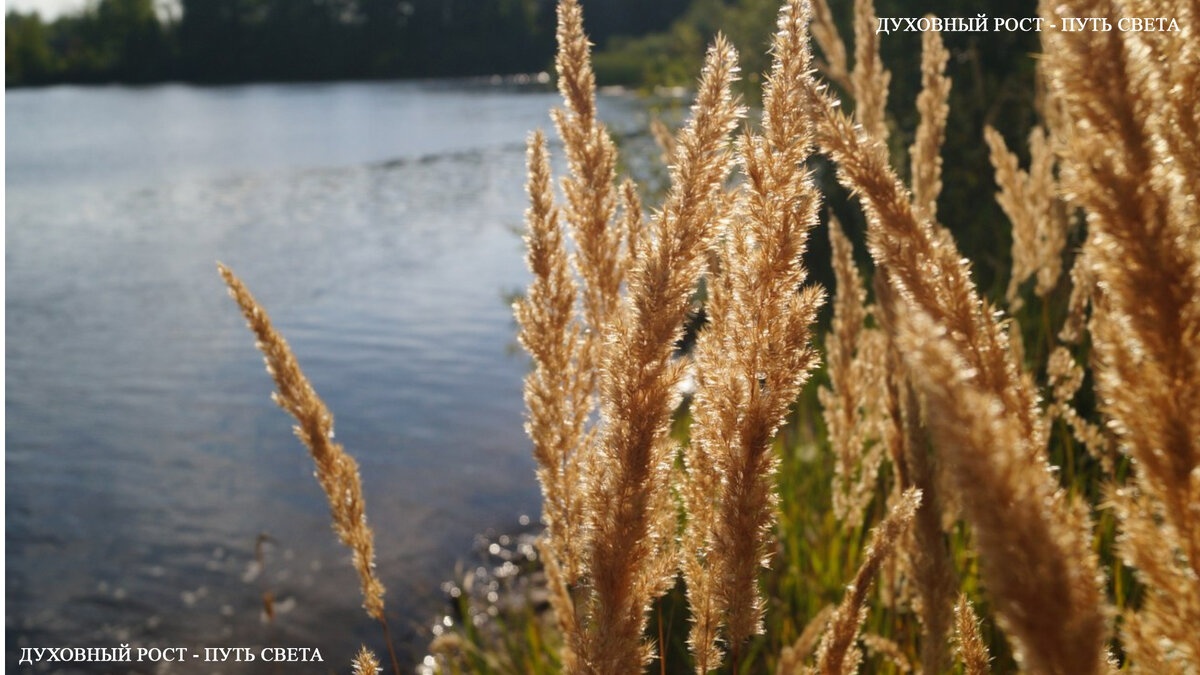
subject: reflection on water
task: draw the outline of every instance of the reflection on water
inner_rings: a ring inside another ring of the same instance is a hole
[[[537,514],[538,496],[521,424],[520,384],[526,361],[512,354],[513,325],[503,296],[527,280],[517,236],[522,210],[523,140],[528,129],[545,125],[554,95],[453,84],[345,84],[316,86],[74,88],[10,92],[7,98],[6,634],[11,665],[21,646],[319,646],[328,666],[341,671],[360,640],[380,647],[377,628],[361,612],[354,573],[330,530],[326,505],[303,447],[287,432],[291,421],[269,401],[270,380],[213,266],[218,259],[232,265],[266,306],[337,419],[338,438],[360,461],[393,626],[408,655],[422,647],[416,631],[441,607],[440,585],[479,530],[513,528],[522,513]],[[607,99],[601,112],[618,128],[644,124],[629,100]],[[261,621],[261,596],[268,591],[276,598],[276,622]],[[255,560],[255,542],[267,533],[261,566]]]

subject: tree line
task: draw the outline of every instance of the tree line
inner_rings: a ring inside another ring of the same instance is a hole
[[[554,48],[555,0],[182,0],[170,6],[156,6],[155,0],[97,0],[80,12],[48,20],[35,13],[6,13],[6,85],[11,86],[62,83],[144,83],[173,80],[205,83],[467,76],[540,71],[549,67]],[[663,30],[689,6],[689,0],[609,0],[585,3],[593,41],[602,46],[616,35],[639,35]]]

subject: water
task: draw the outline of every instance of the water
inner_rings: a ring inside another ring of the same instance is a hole
[[[520,387],[527,363],[516,351],[507,294],[527,283],[519,237],[523,199],[523,141],[529,129],[548,126],[553,93],[465,83],[351,83],[243,87],[61,88],[7,93],[6,659],[15,666],[19,647],[114,646],[254,647],[282,645],[320,648],[326,665],[288,672],[343,671],[360,640],[382,649],[378,628],[364,615],[349,558],[330,530],[327,504],[286,415],[269,401],[271,384],[247,330],[214,269],[217,259],[233,266],[264,305],[337,419],[337,437],[359,460],[394,632],[403,654],[414,659],[444,601],[439,588],[480,531],[514,529],[521,514],[537,515],[539,499],[522,422]],[[644,127],[645,117],[632,99],[608,97],[601,114],[618,130]],[[263,593],[272,593],[279,613],[272,624],[260,617]],[[266,533],[263,571],[256,574],[255,544]],[[226,665],[221,672],[255,672],[266,668]],[[196,663],[171,672],[212,672]]]

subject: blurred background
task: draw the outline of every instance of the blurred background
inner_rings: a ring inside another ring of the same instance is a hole
[[[355,575],[329,528],[328,509],[305,450],[289,431],[290,419],[270,402],[271,381],[214,269],[218,259],[234,267],[267,309],[338,421],[337,437],[360,462],[391,619],[403,660],[416,664],[447,601],[443,584],[474,568],[477,535],[515,533],[538,519],[540,500],[522,424],[521,381],[528,363],[515,344],[509,301],[527,282],[521,242],[525,135],[548,124],[553,105],[554,2],[550,0],[152,0],[18,0],[6,13],[6,659],[14,665],[21,646],[320,646],[329,670],[342,670],[361,641],[382,650],[378,628],[361,611]],[[584,0],[587,29],[596,45],[601,114],[622,147],[623,171],[639,179],[652,203],[665,175],[647,128],[652,116],[678,126],[706,44],[720,27],[743,52],[743,94],[754,103],[778,4],[771,0]],[[996,203],[981,127],[996,125],[1018,149],[1032,122],[1034,33],[946,34],[954,83],[940,214],[951,225],[983,288],[997,290],[1008,267],[1009,231]],[[892,146],[899,157],[912,139],[918,83],[919,34],[896,34],[883,39],[884,62],[891,68]],[[1033,2],[879,1],[878,16],[1031,16]],[[851,231],[861,236],[861,215],[844,205],[827,165],[817,165],[819,179]],[[813,278],[829,287],[826,234],[819,230],[808,255]],[[833,9],[848,41],[852,3],[833,0]],[[98,663],[57,672],[106,672]]]

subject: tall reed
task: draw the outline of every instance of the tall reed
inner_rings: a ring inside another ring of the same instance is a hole
[[[1062,255],[1067,236],[1067,218],[1057,198],[1058,186],[1054,173],[1055,159],[1049,136],[1041,127],[1034,128],[1029,137],[1031,164],[1028,173],[1019,169],[1016,156],[1007,148],[1002,136],[993,127],[986,127],[985,134],[1000,191],[996,199],[1012,223],[1013,239],[1012,257],[1013,262],[1006,300],[1014,312],[1022,305],[1017,291],[1021,283],[1032,276],[1036,277],[1036,294],[1042,298],[1053,290],[1061,273]]]
[[[877,20],[873,0],[854,0],[854,51],[855,63],[849,79],[855,102],[855,117],[870,136],[886,144],[888,135],[886,112],[889,85],[891,77],[890,72],[883,66],[879,49],[879,34],[876,30]]]
[[[870,586],[881,566],[896,547],[900,539],[913,520],[921,499],[921,491],[914,489],[906,491],[891,512],[874,531],[866,549],[865,559],[841,603],[831,616],[829,626],[816,652],[817,670],[822,675],[839,675],[856,672],[863,655],[854,646],[854,641],[866,616],[866,603]]]
[[[1114,493],[1116,512],[1123,529],[1118,549],[1149,589],[1139,611],[1127,610],[1123,618],[1123,645],[1138,669],[1147,672],[1179,672],[1200,662],[1200,642],[1194,629],[1200,607],[1200,429],[1200,214],[1194,192],[1200,181],[1200,100],[1195,83],[1200,81],[1197,40],[1200,36],[1200,8],[1189,2],[1164,2],[1152,8],[1174,18],[1181,29],[1152,35],[1134,31],[1050,33],[1044,37],[1050,89],[1061,101],[1067,118],[1077,120],[1063,150],[1062,184],[1065,191],[1088,215],[1087,271],[1096,281],[1088,330],[1094,347],[1095,389],[1122,452],[1132,460],[1133,484]],[[1140,3],[1099,0],[1071,0],[1057,4],[1041,3],[1042,16],[1055,22],[1066,16],[1096,16],[1115,23],[1130,11],[1150,9]]]
[[[957,592],[959,581],[943,529],[944,498],[934,463],[936,458],[929,452],[928,431],[922,426],[922,416],[915,389],[905,367],[899,339],[899,312],[903,311],[885,270],[876,271],[874,289],[880,310],[877,314],[881,330],[887,337],[883,402],[886,410],[885,430],[882,436],[891,458],[897,489],[921,489],[922,500],[909,533],[902,545],[903,557],[914,594],[914,607],[922,629],[920,670],[925,673],[940,673],[946,659],[946,640],[952,621],[952,600]]]
[[[275,381],[278,391],[272,395],[273,400],[297,421],[293,431],[309,450],[316,466],[316,476],[329,501],[334,530],[341,542],[351,550],[353,564],[359,576],[364,608],[367,614],[381,623],[394,667],[398,675],[400,667],[393,651],[383,600],[385,589],[375,571],[374,534],[368,523],[357,462],[333,438],[333,417],[300,368],[286,340],[275,329],[269,317],[240,279],[225,265],[218,263],[218,270],[228,286],[230,296],[236,301],[257,341],[256,345],[263,354],[267,371]]]
[[[928,31],[922,35],[921,71],[922,88],[917,100],[919,122],[913,142],[909,149],[911,170],[911,186],[914,204],[927,220],[937,220],[937,201],[942,189],[942,162],[941,153],[949,112],[948,99],[952,83],[945,73],[949,55],[938,32]]]
[[[754,581],[773,507],[769,480],[774,466],[767,444],[808,365],[806,330],[817,296],[793,295],[803,278],[797,259],[804,236],[776,214],[807,213],[796,220],[811,225],[817,202],[801,169],[813,141],[837,163],[839,180],[857,195],[867,216],[869,249],[876,267],[876,311],[868,308],[849,245],[834,222],[831,231],[839,294],[830,357],[831,388],[821,396],[844,484],[853,464],[886,447],[899,489],[920,490],[930,497],[923,506],[911,505],[916,525],[904,548],[922,629],[922,670],[938,673],[944,661],[957,580],[943,528],[938,465],[944,468],[952,495],[967,517],[998,618],[1016,642],[1021,660],[1034,672],[1093,672],[1103,668],[1109,620],[1086,507],[1060,490],[1045,453],[1048,423],[1034,377],[1023,368],[1019,338],[979,292],[948,231],[936,222],[949,87],[946,49],[933,32],[923,36],[921,118],[910,152],[911,192],[891,167],[885,111],[890,75],[881,64],[872,3],[855,2],[855,69],[846,74],[845,51],[827,5],[794,2],[785,5],[773,47],[775,63],[764,90],[763,134],[748,133],[739,141],[739,160],[747,181],[719,199],[710,194],[708,223],[719,217],[725,223],[708,283],[708,324],[697,340],[695,363],[698,386],[681,490],[685,512],[681,566],[693,614],[691,641],[697,672],[706,672],[723,660],[718,637],[734,650],[758,629],[763,606]],[[1031,137],[1032,166],[1023,173],[998,134],[988,130],[1003,208],[1014,219],[1016,264],[1007,297],[1014,312],[1020,305],[1015,288],[1028,276],[1038,276],[1037,295],[1044,299],[1059,280],[1066,225],[1055,168],[1059,143],[1038,129]],[[640,280],[655,246],[632,253],[631,313],[614,313],[608,365],[600,391],[602,418],[591,500],[621,484],[624,455],[610,450],[633,411],[626,404],[647,380],[645,363],[667,365],[663,352],[649,360],[625,344],[646,329]],[[611,546],[613,515],[593,519],[593,575],[604,561],[630,589],[638,572]],[[854,95],[856,126],[811,71],[805,28],[812,21],[826,57],[820,69]],[[820,668],[842,671],[849,650],[845,616],[832,623],[817,661]],[[1060,360],[1054,371],[1065,381],[1052,411],[1086,429],[1085,421],[1067,416],[1074,378]],[[862,509],[874,488],[875,470],[865,470],[855,499],[838,507],[843,516]],[[676,151],[673,189],[656,225],[672,223],[683,162]],[[649,530],[641,489],[627,488],[624,493],[638,497],[633,543]],[[1050,76],[1044,105],[1069,112],[1072,98],[1055,87]],[[647,419],[664,421],[671,397],[662,392],[650,398]],[[636,644],[639,621],[628,620],[611,646]],[[590,608],[606,609],[601,588],[614,589],[603,577],[594,580]],[[651,549],[643,553],[654,575],[670,574]],[[677,335],[680,313],[660,329],[646,335]],[[773,343],[775,325],[796,327],[792,338]],[[630,387],[621,377],[632,363],[642,375]],[[773,363],[793,363],[784,380],[772,375]],[[1047,122],[1055,134],[1070,116],[1057,113]],[[869,416],[878,427],[877,439],[861,431]],[[617,591],[618,607],[644,609]],[[871,642],[892,653],[894,643],[880,635]],[[669,464],[669,444],[661,444],[658,465]],[[597,642],[604,628],[594,627],[584,638]],[[790,132],[777,135],[780,119],[788,120]],[[638,347],[664,342],[639,338]],[[661,542],[674,536],[665,524]],[[696,109],[705,106],[702,87]]]
[[[738,160],[746,181],[735,197],[720,247],[720,269],[709,278],[708,324],[696,339],[695,360],[698,377],[691,442],[685,456],[688,471],[683,491],[688,516],[682,565],[693,611],[692,645],[698,673],[706,673],[720,663],[714,645],[717,626],[723,625],[736,664],[739,647],[761,628],[764,601],[757,587],[760,568],[770,556],[770,534],[774,519],[774,474],[776,461],[770,443],[818,357],[809,344],[811,327],[824,294],[817,287],[801,288],[807,275],[801,261],[809,231],[816,225],[819,199],[805,165],[813,143],[804,115],[801,85],[812,63],[805,32],[811,16],[807,2],[786,2],[780,13],[772,51],[775,59],[764,86],[762,134],[746,133],[738,142]]]
[[[886,372],[882,367],[883,333],[864,324],[872,313],[866,302],[866,290],[854,260],[853,248],[836,217],[830,214],[828,225],[836,290],[831,330],[826,345],[826,363],[831,385],[819,389],[818,394],[830,444],[835,455],[832,507],[838,518],[849,528],[861,525],[865,510],[874,496],[878,474],[884,458],[884,445],[878,437],[882,431],[876,422],[880,414],[882,378]]]
[[[569,587],[580,575],[585,539],[583,501],[578,493],[585,463],[585,422],[590,409],[590,380],[582,376],[580,364],[585,346],[576,314],[577,287],[568,262],[568,255],[553,200],[548,153],[544,136],[538,131],[530,137],[528,151],[528,191],[530,206],[526,213],[528,265],[534,277],[525,298],[514,305],[521,343],[532,356],[534,368],[525,381],[525,402],[529,413],[525,428],[533,443],[538,476],[544,495],[543,518],[546,528],[540,547],[551,590],[550,598],[563,635],[575,633],[575,610]],[[563,662],[569,669],[576,659],[571,643],[564,643]]]
[[[849,89],[849,73],[847,67],[847,57],[845,45],[842,40],[827,0],[813,0],[811,4],[813,17],[811,32],[823,55],[823,59],[817,61],[818,67],[825,76],[842,87]]]
[[[674,451],[667,432],[671,414],[679,400],[676,388],[682,366],[671,358],[690,306],[689,298],[702,273],[715,236],[721,189],[732,162],[727,140],[742,111],[730,91],[737,69],[735,52],[720,35],[708,54],[691,120],[677,137],[670,191],[630,274],[628,306],[615,323],[601,363],[601,419],[596,462],[588,495],[593,539],[588,563],[591,576],[588,621],[580,648],[588,672],[613,673],[638,671],[653,653],[642,637],[650,601],[673,586],[675,519],[669,488]]]
[[[583,10],[576,0],[565,0],[558,5],[558,25],[556,35],[559,47],[555,63],[558,85],[566,108],[553,110],[552,117],[563,142],[570,173],[561,181],[566,199],[564,216],[575,243],[574,266],[582,280],[582,317],[584,321],[581,373],[591,378],[590,390],[597,385],[598,370],[593,366],[599,358],[600,338],[611,315],[618,307],[620,289],[629,260],[622,246],[622,230],[611,226],[619,199],[615,185],[617,152],[610,134],[597,117],[595,77],[591,66],[590,44],[583,28]]]
[[[944,329],[918,310],[901,321],[898,343],[919,393],[936,446],[947,451],[943,454],[980,552],[983,577],[1008,632],[1017,642],[1026,665],[1033,673],[1098,673],[1104,661],[1107,619],[1097,562],[1091,549],[1088,519],[1078,503],[1071,504],[1043,463],[1029,461],[1037,452],[998,397],[973,382],[972,373]]]
[[[948,234],[929,221],[928,208],[915,207],[889,165],[885,145],[870,130],[853,127],[818,83],[811,86],[820,143],[838,164],[839,179],[858,194],[868,220],[868,238],[875,263],[885,271],[901,302],[900,347],[923,402],[924,414],[938,448],[956,450],[942,455],[975,533],[983,559],[983,576],[995,595],[999,613],[1030,667],[1037,672],[1094,672],[1100,667],[1107,624],[1097,565],[1089,547],[1087,519],[1057,489],[1044,455],[1045,432],[1033,383],[1013,360],[1007,332],[978,294]],[[998,512],[995,504],[1009,504],[1007,512]]]
[[[548,564],[559,622],[565,634],[564,666],[570,671],[605,673],[637,671],[653,651],[642,637],[650,602],[672,586],[676,568],[675,517],[670,488],[674,448],[666,432],[675,405],[682,364],[671,357],[690,308],[689,298],[702,273],[717,232],[723,183],[732,164],[728,135],[743,112],[730,91],[737,71],[735,52],[720,36],[709,52],[692,118],[674,141],[671,188],[665,204],[649,226],[644,225],[635,186],[627,182],[620,189],[623,217],[613,222],[618,192],[614,184],[615,153],[607,133],[595,118],[594,78],[579,4],[566,0],[559,5],[559,82],[568,110],[554,115],[567,152],[571,174],[564,182],[568,218],[576,243],[574,271],[578,274],[582,314],[574,315],[576,292],[552,206],[544,144],[536,135],[530,150],[529,262],[535,276],[526,299],[516,307],[523,340],[536,365],[526,384],[531,434],[547,499],[550,549],[570,530],[576,532],[574,550],[563,543]],[[581,433],[588,407],[580,402],[594,392],[599,396],[600,424],[590,435]],[[555,425],[564,414],[573,419],[566,434]],[[557,500],[576,499],[581,511],[556,505]],[[580,585],[580,606],[576,608],[570,586]],[[569,561],[565,569],[556,569],[560,558]]]

